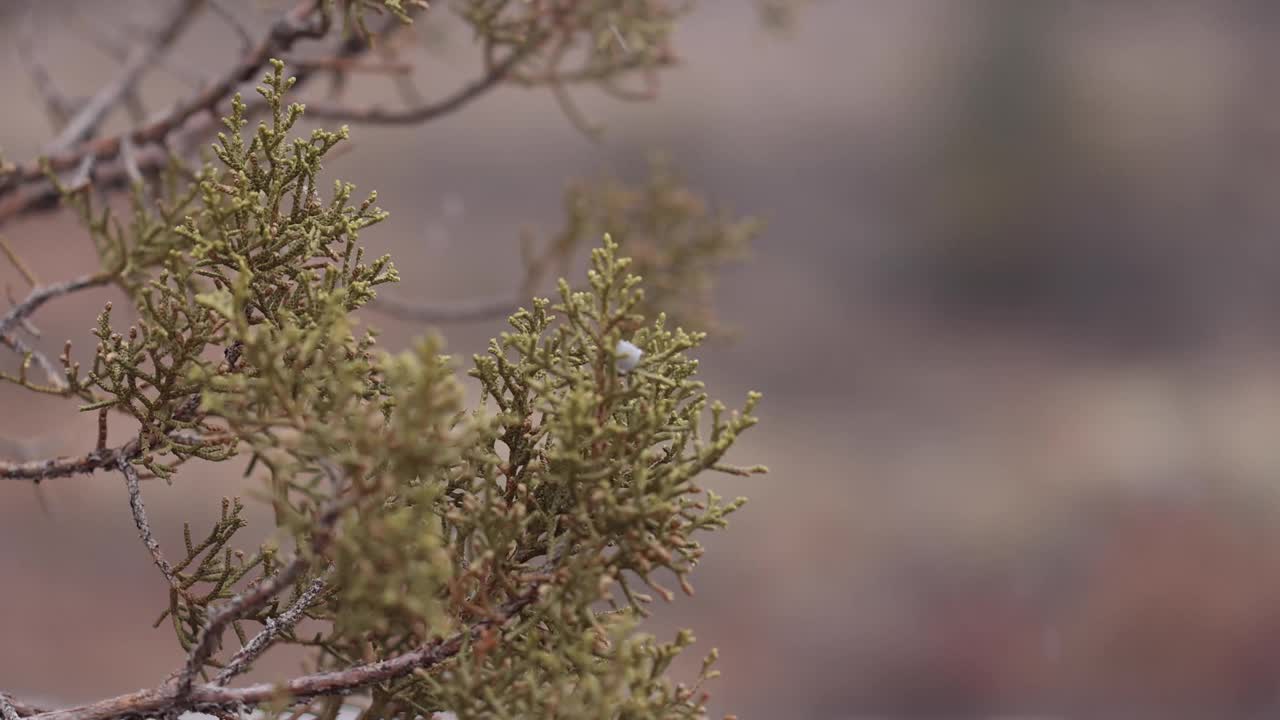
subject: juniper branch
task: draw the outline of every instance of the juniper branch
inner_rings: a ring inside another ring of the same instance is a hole
[[[133,441],[108,449],[104,426],[90,455],[0,467],[0,477],[109,467],[123,473],[139,534],[165,576],[208,587],[205,595],[172,594],[168,611],[186,654],[177,671],[152,689],[44,715],[57,719],[112,720],[205,711],[223,717],[251,709],[313,711],[330,718],[340,695],[372,689],[371,719],[448,709],[465,716],[556,705],[564,717],[599,717],[601,709],[634,702],[636,717],[699,717],[706,701],[660,677],[673,656],[693,640],[683,632],[671,646],[633,635],[632,616],[606,618],[596,611],[616,582],[638,611],[627,576],[670,596],[651,575],[670,570],[691,593],[686,576],[703,551],[690,534],[721,526],[742,501],[725,502],[691,483],[696,475],[719,467],[738,433],[753,424],[751,395],[741,415],[709,400],[694,377],[697,362],[685,355],[703,336],[645,325],[641,291],[611,238],[593,254],[589,285],[579,292],[561,280],[559,304],[539,299],[510,318],[512,327],[469,372],[483,385],[481,407],[469,414],[453,370],[432,341],[397,356],[377,350],[372,333],[358,338],[348,316],[375,296],[373,287],[398,278],[387,257],[365,262],[356,232],[386,216],[373,197],[353,206],[350,185],[340,183],[327,206],[316,189],[320,158],[347,134],[316,130],[309,139],[287,137],[303,106],[284,104],[284,63],[275,61],[260,93],[272,119],[246,140],[247,107],[238,100],[214,151],[228,172],[207,166],[185,193],[167,184],[156,189],[160,217],[142,216],[120,242],[91,221],[99,247],[141,248],[125,284],[143,319],[126,333],[114,331],[109,308],[99,317],[95,358],[87,409],[122,408],[143,426]],[[273,546],[247,556],[227,542],[241,523],[239,501],[201,545],[186,537],[188,559],[169,567],[147,523],[136,463],[165,478],[189,457],[228,460],[242,443],[254,452],[249,468],[268,471],[276,522],[296,551],[282,562]],[[467,17],[484,39],[488,75],[435,104],[410,106],[409,113],[432,107],[417,123],[464,105],[519,73],[516,60],[557,33],[611,43],[589,56],[583,70],[618,67],[612,44],[658,47],[666,30],[644,40],[645,22],[666,19],[657,0],[624,36],[600,2],[559,4],[556,11],[497,3],[500,23],[477,1]],[[187,120],[160,139],[140,142],[134,130],[120,135],[115,156],[98,156],[91,141],[67,152],[80,154],[77,174],[88,182],[94,169],[145,179],[150,157],[167,158],[193,127]],[[273,683],[226,687],[272,647],[288,643],[315,649],[315,672]],[[297,22],[321,35],[334,9],[343,6],[363,30],[360,13],[380,9],[399,14],[403,0],[318,1]],[[505,299],[464,305],[465,313],[498,313],[512,302]],[[36,185],[0,176],[18,199],[36,197]],[[305,640],[293,629],[305,616],[328,628]],[[224,346],[226,363],[216,370],[207,355]],[[705,411],[713,416],[708,440],[698,429]],[[559,75],[559,57],[533,63]],[[529,614],[514,631],[500,629],[521,613]],[[526,262],[527,277],[536,278],[543,261]],[[553,246],[573,248],[572,231]],[[222,650],[228,629],[240,642]],[[613,348],[634,350],[625,364]]]
[[[233,622],[262,607],[278,594],[298,580],[313,560],[312,555],[321,553],[333,539],[337,520],[345,505],[338,497],[338,490],[335,488],[334,497],[316,519],[311,536],[310,554],[300,550],[279,572],[209,612],[207,620],[189,654],[184,669],[180,672],[177,683],[177,697],[180,701],[191,694],[195,677],[204,667],[212,656],[224,630]]]
[[[126,463],[140,456],[145,448],[141,435],[124,445],[114,448],[103,448],[106,430],[101,416],[97,444],[93,451],[84,455],[16,463],[0,460],[0,479],[41,480],[80,474],[88,474],[101,469],[119,468],[121,462]],[[188,446],[204,444],[221,444],[227,442],[227,437],[194,435],[187,429],[179,428],[166,433],[166,438]],[[191,394],[174,412],[173,419],[180,422],[189,422],[199,417],[200,393]],[[224,349],[224,362],[217,368],[220,374],[234,371],[241,356],[242,345],[236,341]],[[16,348],[36,354],[16,337],[0,335],[0,339]],[[65,389],[65,381],[59,387]],[[54,370],[46,368],[51,375]]]

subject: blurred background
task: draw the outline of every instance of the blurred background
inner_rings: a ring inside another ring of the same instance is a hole
[[[723,274],[716,309],[738,333],[699,352],[711,392],[731,403],[753,388],[765,392],[761,426],[745,437],[732,460],[770,465],[770,476],[712,480],[719,493],[751,497],[693,576],[699,594],[658,610],[654,632],[695,627],[700,652],[720,647],[724,677],[711,686],[713,711],[749,718],[1271,717],[1280,712],[1280,250],[1279,98],[1272,85],[1280,61],[1280,4],[1255,1],[813,0],[784,32],[766,29],[747,0],[706,0],[676,37],[684,65],[664,75],[658,103],[625,105],[584,91],[577,98],[606,134],[595,144],[569,125],[548,92],[506,89],[425,127],[354,129],[353,150],[330,164],[330,174],[376,190],[391,219],[363,235],[373,252],[391,251],[408,282],[393,289],[403,299],[456,300],[497,295],[519,281],[518,235],[548,237],[560,228],[565,181],[607,173],[639,183],[649,151],[666,150],[691,184],[721,206],[768,220],[752,259]],[[168,627],[149,629],[164,602],[164,584],[137,539],[119,480],[106,474],[0,488],[0,688],[65,704],[151,685],[181,657]],[[162,0],[99,2],[41,2],[32,21],[44,61],[69,94],[90,94],[119,67],[99,46],[105,33],[123,37]],[[85,451],[93,440],[92,418],[68,418],[67,405],[0,389],[1,455],[19,459]],[[147,492],[159,538],[176,543],[184,519],[200,527],[220,496],[244,492],[245,483],[225,468],[201,468]],[[6,225],[3,233],[47,281],[94,268],[88,236],[67,219],[48,215]],[[0,63],[0,146],[11,159],[31,158],[51,134],[30,78],[14,60]],[[469,38],[429,19],[418,29],[418,90],[442,94],[475,71]],[[110,290],[53,302],[36,317],[53,354],[69,336],[86,357],[91,319]],[[197,73],[224,66],[240,47],[232,30],[207,17],[174,54],[173,67]],[[439,328],[458,357],[481,351],[500,321]],[[13,54],[26,4],[0,0],[0,53]],[[144,90],[156,109],[182,92],[181,72],[153,72]],[[368,314],[393,349],[431,328]],[[701,655],[692,651],[675,672],[691,674]],[[250,17],[271,3],[235,0]],[[3,277],[16,295],[26,291],[8,266]],[[367,97],[390,96],[374,82]]]

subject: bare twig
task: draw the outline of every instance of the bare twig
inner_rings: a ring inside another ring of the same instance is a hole
[[[415,302],[377,295],[368,303],[368,307],[376,312],[407,321],[430,323],[459,323],[485,321],[509,315],[523,303],[529,301],[552,263],[558,260],[563,262],[573,247],[560,243],[552,243],[535,255],[530,256],[531,241],[526,239],[525,251],[526,263],[525,275],[517,291],[511,295],[488,299],[447,303],[433,302]]]
[[[69,10],[71,20],[82,35],[101,52],[120,62],[127,61],[134,43],[123,36],[123,31],[117,30],[97,19],[92,22],[88,21],[73,8]],[[168,56],[163,58],[157,58],[157,66],[183,84],[193,87],[201,87],[207,79],[196,69],[178,57]]]
[[[264,629],[248,641],[214,678],[213,685],[225,685],[233,678],[247,671],[255,659],[267,650],[278,635],[291,629],[327,587],[323,577],[316,578],[289,608],[279,615],[266,621]]]
[[[55,172],[62,172],[77,167],[88,157],[102,161],[114,159],[120,151],[123,139],[127,137],[137,145],[160,142],[179,129],[192,117],[214,110],[217,104],[232,94],[238,85],[251,79],[272,56],[288,51],[299,39],[323,37],[328,31],[328,15],[319,12],[320,0],[302,0],[274,23],[265,37],[239,62],[215,82],[188,101],[179,104],[163,116],[153,122],[122,134],[90,141],[47,158],[47,168]],[[15,171],[0,178],[0,194],[4,194],[25,183],[42,181],[46,170],[39,161],[18,165]]]
[[[152,176],[169,166],[174,155],[185,156],[222,125],[213,110],[240,82],[247,81],[271,56],[282,55],[299,39],[324,34],[301,26],[315,8],[315,2],[304,0],[275,24],[265,40],[243,61],[194,99],[179,106],[161,119],[118,136],[85,143],[50,160],[51,168],[58,171],[75,167],[81,154],[110,159],[123,150],[123,137],[128,137],[137,148],[135,165],[144,176]],[[32,161],[0,175],[0,224],[20,215],[56,208],[60,191],[44,177],[39,162]],[[124,189],[132,181],[127,167],[115,163],[97,168],[94,177],[96,190]],[[368,38],[352,32],[332,51],[335,57],[353,57],[369,50]],[[258,98],[248,101],[250,116],[261,112],[268,106]],[[303,68],[295,74],[299,87],[315,74]],[[390,15],[380,32],[388,32],[400,22]]]
[[[42,334],[38,327],[28,318],[23,318],[18,323],[24,331],[35,338],[41,338]],[[18,303],[6,287],[6,297],[12,305]]]
[[[86,155],[82,159],[75,171],[63,184],[69,188],[73,192],[88,188],[92,180],[94,170],[97,164],[97,160],[95,156],[91,155]]]
[[[42,98],[46,112],[56,128],[61,128],[75,109],[75,102],[59,90],[52,76],[35,51],[34,3],[31,3],[23,20],[22,30],[17,34],[15,46],[20,60],[31,78],[33,85]]]
[[[541,586],[535,585],[505,604],[491,617],[480,620],[467,629],[448,638],[426,644],[414,650],[379,661],[335,671],[309,674],[278,683],[262,683],[240,688],[227,688],[214,684],[193,685],[187,694],[179,693],[179,682],[171,682],[154,689],[141,691],[74,708],[49,712],[35,716],[40,720],[114,720],[125,717],[162,716],[188,710],[200,711],[237,710],[285,698],[298,700],[312,697],[345,695],[378,683],[407,676],[417,670],[433,667],[455,656],[487,630],[504,625],[539,598]]]
[[[406,75],[412,72],[412,65],[406,62],[393,60],[371,61],[364,61],[354,58],[337,58],[333,57],[311,58],[290,57],[286,60],[291,67],[313,70],[322,70],[349,73],[360,73],[390,75]]]
[[[148,43],[132,52],[118,77],[92,97],[68,122],[59,135],[45,149],[46,154],[56,155],[93,136],[111,110],[133,91],[147,70],[154,66],[159,58],[177,39],[193,18],[204,0],[182,0],[171,11]]]
[[[565,79],[553,70],[548,70],[546,81],[552,92],[553,97],[564,114],[571,124],[590,139],[597,140],[601,137],[602,130],[599,126],[591,123],[578,107],[569,93]],[[571,47],[571,36],[563,36],[553,47],[545,64],[552,69],[559,67],[562,59]]]
[[[110,273],[97,273],[72,280],[33,289],[24,300],[0,318],[0,335],[6,334],[23,319],[29,316],[46,302],[56,297],[73,293],[86,288],[104,285],[115,276]]]
[[[541,45],[541,39],[535,39],[510,54],[501,61],[495,64],[479,78],[459,88],[448,96],[438,101],[403,109],[390,109],[378,106],[371,106],[360,108],[328,103],[307,103],[307,117],[319,119],[392,125],[407,124],[419,124],[456,111],[501,84],[518,64]]]
[[[234,13],[227,9],[220,0],[208,0],[209,8],[218,16],[235,32],[241,43],[241,47],[242,51],[247,52],[253,47],[253,41],[251,36],[245,25],[236,17]]]
[[[34,287],[40,284],[34,273],[21,259],[8,243],[4,237],[0,235],[0,250],[8,259],[13,266],[19,271],[30,286]]]
[[[171,588],[179,589],[180,585],[174,573],[172,565],[165,559],[158,543],[153,536],[142,500],[139,478],[136,471],[127,459],[121,458],[117,460],[117,466],[124,476],[129,497],[129,501],[133,517],[141,538],[149,551],[155,564],[161,571]]]
[[[60,392],[68,389],[68,384],[63,374],[44,353],[30,346],[20,337],[15,334],[0,335],[0,343],[25,356],[29,354],[45,373],[50,383],[51,387]],[[3,463],[0,461],[0,477],[3,477]]]
[[[403,104],[408,105],[421,105],[424,101],[410,74],[392,76],[392,81]],[[386,58],[386,62],[397,62],[394,49],[387,43],[379,48],[379,52]]]
[[[121,162],[126,176],[130,182],[136,185],[141,183],[145,180],[137,161],[136,151],[133,142],[127,136],[122,140],[121,149]]]

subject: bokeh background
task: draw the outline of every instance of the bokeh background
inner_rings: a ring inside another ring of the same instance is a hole
[[[768,220],[751,261],[726,271],[715,302],[738,335],[701,351],[708,386],[727,401],[763,390],[762,425],[745,438],[734,460],[771,466],[767,477],[716,479],[715,490],[752,497],[727,532],[710,537],[695,596],[658,610],[654,632],[694,626],[700,651],[719,646],[724,677],[712,686],[714,710],[748,718],[983,717],[1271,717],[1280,711],[1280,227],[1279,4],[1259,1],[813,0],[785,33],[766,29],[748,0],[706,0],[677,36],[684,66],[665,75],[659,103],[630,106],[580,92],[587,114],[608,127],[600,144],[573,130],[547,92],[505,90],[424,128],[356,128],[353,150],[329,165],[333,174],[377,190],[392,219],[364,235],[371,250],[392,252],[406,278],[397,296],[442,301],[499,295],[520,277],[516,238],[526,229],[543,238],[559,229],[565,180],[606,173],[639,182],[649,150],[665,149],[694,186],[723,206]],[[180,658],[169,628],[149,629],[164,600],[163,584],[137,539],[119,479],[107,474],[0,488],[0,688],[67,704],[151,685]],[[97,47],[103,33],[126,37],[162,0],[99,2],[39,2],[33,21],[41,55],[69,94],[91,94],[118,66]],[[0,390],[0,456],[22,458],[83,451],[93,443],[92,419],[68,417],[66,404]],[[31,157],[51,134],[30,79],[12,56],[26,3],[0,0],[0,145],[11,158]],[[199,527],[220,496],[245,492],[246,484],[226,468],[203,468],[146,492],[161,539],[176,542],[184,519]],[[87,236],[72,223],[48,215],[9,225],[2,231],[46,280],[69,277],[94,267]],[[224,66],[239,50],[234,32],[209,19],[144,86],[154,109],[180,95],[184,77]],[[470,76],[475,62],[468,38],[428,19],[418,33],[418,89],[437,94]],[[105,291],[52,303],[37,317],[49,350],[73,337],[83,357]],[[460,358],[481,350],[501,322],[438,327]],[[368,315],[392,348],[431,328]],[[251,18],[272,3],[224,2]],[[21,294],[18,276],[5,267],[3,280]],[[392,97],[375,82],[366,96]]]

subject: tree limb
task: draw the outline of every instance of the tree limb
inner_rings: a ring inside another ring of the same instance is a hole
[[[171,11],[148,44],[131,52],[125,66],[115,80],[103,88],[78,110],[54,140],[44,149],[47,155],[58,155],[93,136],[112,109],[133,92],[147,70],[154,66],[160,57],[179,38],[205,0],[182,0]]]
[[[142,448],[140,441],[136,438],[119,447],[96,450],[81,456],[65,457],[18,463],[0,461],[0,478],[39,481],[56,477],[64,477],[79,474],[88,474],[101,469],[116,468],[122,460],[130,460],[139,456]]]

